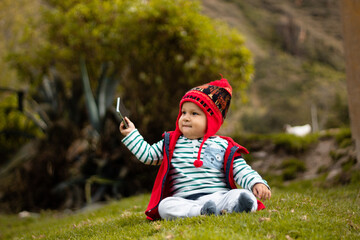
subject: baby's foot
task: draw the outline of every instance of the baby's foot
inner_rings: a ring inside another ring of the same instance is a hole
[[[201,209],[200,214],[203,215],[211,215],[216,213],[216,206],[214,202],[210,200],[206,202]]]
[[[254,203],[253,201],[248,194],[244,193],[241,193],[238,199],[238,204],[234,207],[233,212],[250,212],[252,208]]]

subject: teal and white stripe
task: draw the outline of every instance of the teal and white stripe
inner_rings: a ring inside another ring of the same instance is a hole
[[[176,144],[172,159],[169,173],[171,190],[172,196],[185,197],[195,194],[208,193],[212,193],[220,191],[228,191],[226,185],[223,164],[221,164],[221,169],[205,166],[205,163],[201,168],[196,168],[193,164],[197,157],[199,149],[202,139],[190,139],[180,136]],[[160,165],[163,158],[163,140],[151,145],[146,142],[136,129],[122,140],[129,150],[142,162],[149,165]],[[243,158],[239,158],[234,161],[234,179],[242,187],[250,190],[254,184],[259,182],[267,184],[256,171],[252,170],[250,166],[246,164]],[[209,146],[224,150],[225,151],[229,143],[224,139],[215,136],[207,139],[203,146],[200,157],[204,162],[204,153]]]
[[[233,171],[233,175],[236,182],[238,184],[243,188],[252,191],[252,187],[257,183],[261,183],[265,184],[270,190],[270,188],[265,180],[254,170],[247,164],[243,158],[238,158],[234,160]]]
[[[144,139],[140,134],[137,129],[135,129],[125,137],[122,141],[129,150],[136,156],[138,160],[145,164],[150,165],[159,165],[162,163],[163,157],[163,140],[160,141],[150,146]]]
[[[192,163],[197,159],[199,149],[202,139],[197,139],[193,140],[180,136],[176,144],[171,164],[169,175],[171,178],[171,192],[174,196],[183,197],[195,194],[206,193],[212,193],[220,191],[227,191],[225,179],[225,176],[222,169],[217,169],[203,166],[197,169]],[[201,151],[200,159],[204,162],[204,153],[209,145],[213,145],[215,144],[226,150],[228,144],[227,141],[218,137],[210,137],[204,144]]]

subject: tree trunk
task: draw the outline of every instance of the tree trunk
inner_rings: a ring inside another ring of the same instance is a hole
[[[347,88],[348,94],[349,111],[350,115],[352,136],[355,141],[356,145],[357,157],[357,167],[360,167],[360,0],[341,0],[341,8],[343,32],[344,44],[346,63]]]

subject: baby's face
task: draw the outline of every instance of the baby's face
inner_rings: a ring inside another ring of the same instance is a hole
[[[181,115],[178,122],[179,128],[180,130],[186,138],[191,139],[197,139],[202,137],[205,135],[207,126],[207,118],[205,114],[201,109],[201,108],[194,103],[190,102],[185,102],[182,104]]]

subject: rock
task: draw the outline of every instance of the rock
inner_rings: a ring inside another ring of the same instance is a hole
[[[342,170],[341,168],[336,168],[332,170],[331,170],[327,176],[326,181],[331,181],[337,176],[340,174],[341,174]]]

